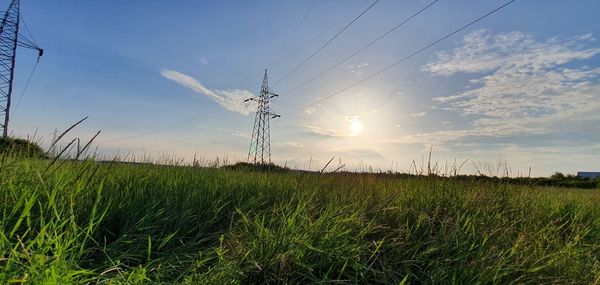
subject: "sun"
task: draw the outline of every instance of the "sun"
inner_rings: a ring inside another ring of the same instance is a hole
[[[363,130],[363,125],[359,119],[355,117],[350,119],[350,127],[351,135],[353,136],[357,136],[361,134]]]

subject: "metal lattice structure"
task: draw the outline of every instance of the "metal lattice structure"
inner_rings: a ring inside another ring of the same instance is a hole
[[[273,113],[270,108],[270,99],[279,96],[271,91],[268,85],[268,80],[267,71],[266,68],[261,88],[260,95],[257,97],[246,99],[245,102],[254,101],[258,103],[249,151],[247,161],[256,164],[267,164],[271,162],[270,135],[270,120],[281,116],[280,115]]]
[[[0,125],[3,137],[8,137],[8,125],[10,114],[11,99],[13,91],[13,87],[14,71],[15,67],[17,46],[38,50],[38,60],[42,55],[44,51],[30,40],[20,35],[19,36],[20,13],[20,0],[12,0],[2,19],[0,26],[0,118]]]

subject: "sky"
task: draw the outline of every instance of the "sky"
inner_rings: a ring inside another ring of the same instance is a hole
[[[372,0],[225,1],[107,1],[22,1],[21,13],[36,43],[46,50],[27,86],[36,60],[36,52],[19,48],[10,131],[14,136],[25,137],[35,135],[47,143],[56,131],[61,131],[85,116],[90,117],[68,135],[88,140],[99,130],[103,131],[94,143],[99,153],[157,157],[169,155],[190,161],[194,157],[242,162],[247,156],[254,117],[254,107],[242,101],[259,93],[264,70],[268,69],[270,88],[280,96],[271,103],[272,110],[282,116],[271,122],[272,161],[295,168],[318,170],[334,156],[333,168],[344,163],[346,171],[414,171],[426,165],[429,153],[443,175],[453,166],[462,165],[460,173],[472,173],[547,176],[555,172],[600,171],[600,17],[600,2],[593,0],[568,1],[520,0],[389,69],[361,82],[390,64],[408,56],[506,2],[500,1],[440,0],[403,25],[333,69],[311,80],[431,3],[423,0],[380,0],[338,36],[297,69],[299,65],[372,4]]]

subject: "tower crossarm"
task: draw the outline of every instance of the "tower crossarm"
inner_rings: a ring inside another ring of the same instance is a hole
[[[19,34],[17,43],[19,47],[22,47],[38,51],[38,59],[43,56],[44,52],[44,50],[32,41],[22,34]]]

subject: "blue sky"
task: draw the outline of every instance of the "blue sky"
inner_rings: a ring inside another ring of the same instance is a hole
[[[349,55],[431,2],[382,0],[308,62],[284,80],[279,80],[367,7],[372,1],[344,0],[289,1],[22,1],[22,14],[37,43],[47,51],[25,93],[23,88],[35,61],[35,52],[19,49],[15,97],[24,96],[13,111],[11,130],[15,136],[27,136],[36,132],[48,141],[53,133],[86,116],[90,118],[71,134],[85,139],[102,130],[96,144],[102,153],[160,154],[166,152],[188,160],[195,154],[208,158],[245,159],[254,118],[251,108],[240,101],[258,92],[264,68],[268,68],[273,90],[281,95],[271,107],[283,116],[272,123],[273,161],[301,168],[316,168],[334,156],[350,170],[373,169],[407,171],[414,160],[418,166],[432,145],[434,160],[444,165],[469,159],[462,172],[488,171],[492,175],[498,162],[506,162],[513,176],[532,170],[532,175],[548,175],[556,171],[600,170],[600,22],[598,1],[562,1],[520,0],[471,27],[378,76],[308,108],[299,109],[373,73],[493,9],[506,1],[460,1],[442,0],[377,43],[320,78],[293,91],[287,92]],[[304,21],[292,32],[312,4]]]

